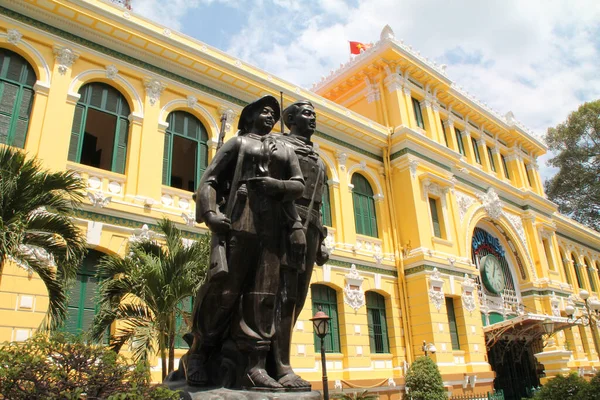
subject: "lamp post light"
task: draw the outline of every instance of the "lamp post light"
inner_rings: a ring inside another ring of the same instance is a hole
[[[600,302],[596,299],[590,299],[590,295],[588,291],[584,290],[580,290],[579,296],[584,302],[587,316],[585,315],[575,318],[573,316],[576,310],[572,305],[568,305],[565,307],[565,311],[570,321],[575,322],[579,320],[585,326],[590,326],[597,357],[600,357],[600,347],[598,341],[598,328],[597,324],[600,319]]]
[[[329,322],[331,318],[320,309],[310,320],[313,324],[316,335],[320,338],[321,344],[322,377],[323,387],[323,400],[329,400],[328,385],[328,380],[326,370],[326,358],[324,338],[328,334],[329,328]]]
[[[435,354],[437,350],[434,344],[432,343],[427,344],[426,341],[423,341],[422,349],[426,358],[428,355],[428,353]]]

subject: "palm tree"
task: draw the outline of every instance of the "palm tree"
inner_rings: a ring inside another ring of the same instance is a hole
[[[20,150],[3,145],[0,149],[0,278],[6,261],[14,262],[33,273],[37,273],[47,287],[49,299],[48,313],[41,327],[59,327],[66,315],[66,293],[69,285],[76,276],[78,268],[86,251],[84,237],[71,218],[73,210],[82,202],[85,185],[82,180],[72,172],[52,172],[43,169],[37,160],[28,157]]]
[[[98,276],[105,278],[100,285],[99,290],[100,309],[94,320],[91,330],[92,339],[100,341],[113,322],[118,321],[116,333],[110,338],[110,347],[118,352],[125,343],[130,343],[133,357],[136,361],[149,361],[149,357],[155,352],[155,344],[157,343],[162,362],[162,378],[174,370],[174,361],[175,339],[177,334],[176,321],[178,316],[187,320],[190,316],[182,310],[182,302],[195,294],[204,280],[209,261],[210,245],[210,237],[207,233],[195,242],[182,240],[181,232],[172,221],[165,218],[157,224],[162,237],[157,240],[144,240],[130,243],[129,254],[123,258],[117,255],[106,255],[98,264]]]

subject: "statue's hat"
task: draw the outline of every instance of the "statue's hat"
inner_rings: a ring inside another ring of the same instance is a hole
[[[264,108],[265,106],[269,106],[273,109],[275,122],[279,121],[281,112],[279,103],[276,98],[270,95],[267,95],[260,98],[244,107],[241,113],[240,118],[238,124],[238,129],[243,130],[247,121],[251,118],[255,110]]]

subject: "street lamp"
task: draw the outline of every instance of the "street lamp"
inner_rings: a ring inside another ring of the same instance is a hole
[[[597,325],[600,318],[600,302],[596,299],[590,299],[590,295],[588,291],[584,290],[579,291],[579,296],[584,302],[587,314],[574,319],[573,316],[576,310],[572,305],[565,306],[565,312],[571,322],[581,321],[582,325],[586,326],[590,326],[596,352],[598,357],[600,357],[600,347],[598,343],[597,330],[598,326]]]
[[[428,355],[428,353],[435,354],[437,350],[434,344],[432,343],[427,344],[426,341],[423,341],[422,349],[426,358]]]
[[[312,321],[315,333],[320,338],[321,344],[322,377],[323,387],[323,392],[324,400],[329,400],[328,387],[328,380],[326,370],[326,360],[324,338],[328,334],[330,317],[322,311],[319,306],[319,310],[310,321]]]
[[[546,318],[542,323],[543,328],[545,333],[549,336],[553,334],[554,332],[554,323],[550,318]]]

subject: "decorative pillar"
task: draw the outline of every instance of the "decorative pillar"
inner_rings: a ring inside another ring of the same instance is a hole
[[[140,179],[139,160],[140,162],[142,135],[142,128],[143,118],[133,113],[128,116],[130,124],[128,142],[127,160],[125,174],[127,177],[125,184],[125,195],[135,196],[137,191],[138,181]],[[161,137],[163,137],[166,127],[165,125],[162,129],[162,133]],[[161,151],[160,163],[162,168],[162,153]],[[161,132],[161,128],[159,125],[159,132]]]
[[[403,89],[404,96],[407,109],[407,113],[408,121],[410,121],[408,125],[411,128],[417,128],[417,125],[414,113],[414,110],[412,102],[411,90],[409,86],[408,80],[406,79],[404,88]]]
[[[492,155],[494,159],[496,167],[496,173],[498,177],[503,177],[504,175],[504,169],[499,149],[497,143],[491,148]]]
[[[167,85],[154,78],[147,78],[144,84],[146,91],[146,95],[144,101],[144,117],[141,130],[140,157],[138,172],[138,180],[137,184],[136,195],[157,200],[160,198],[162,185],[162,153],[158,155],[154,153],[155,149],[163,149],[164,145],[164,134],[161,134],[157,128],[159,119],[160,105],[160,98]],[[157,162],[157,156],[160,156],[160,162]]]
[[[436,128],[437,134],[437,141],[441,144],[445,146],[450,147],[451,140],[448,138],[446,142],[445,135],[447,136],[450,133],[444,131],[444,127],[442,123],[439,111],[440,107],[437,101],[432,104],[433,116],[434,120],[433,122]]]
[[[510,154],[505,158],[507,163],[508,168],[513,177],[514,186],[521,188],[527,187],[526,178],[524,175],[524,168],[521,156],[517,148],[513,148]]]
[[[424,100],[420,102],[421,109],[424,121],[425,130],[428,137],[435,141],[439,141],[437,129],[437,125],[435,119],[433,110],[432,105],[436,100],[433,94],[429,93],[426,89],[426,94]]]
[[[449,147],[456,152],[459,152],[459,150],[456,137],[454,125],[454,118],[450,116],[450,112],[447,120],[443,122],[446,133],[446,136],[448,140]]]
[[[485,171],[490,173],[493,172],[491,168],[491,165],[489,157],[487,150],[487,145],[484,136],[483,132],[482,132],[480,137],[476,142],[479,149],[479,151],[483,167]]]
[[[403,92],[403,88],[405,85],[405,80],[402,76],[399,67],[389,66],[385,66],[384,69],[386,76],[384,79],[383,84],[387,91],[388,116],[390,125],[395,128],[403,124],[406,126],[410,126],[407,106],[405,97]]]
[[[543,185],[540,178],[539,171],[539,167],[536,160],[532,159],[526,166],[526,173],[528,173],[531,179],[532,185],[532,190],[539,195],[543,195]]]
[[[465,122],[465,128],[463,133],[464,147],[465,145],[466,155],[467,159],[470,164],[474,165],[478,164],[475,159],[474,151],[473,146],[471,139],[471,135],[470,130],[468,127],[468,119],[466,119]]]
[[[55,116],[51,119],[45,119],[42,126],[37,154],[51,170],[64,170],[68,154],[75,105],[79,99],[79,95],[75,93],[68,93],[72,77],[72,67],[79,55],[68,47],[54,46],[55,61],[52,74],[52,83],[49,89],[45,114]],[[65,107],[65,100],[68,105]]]

